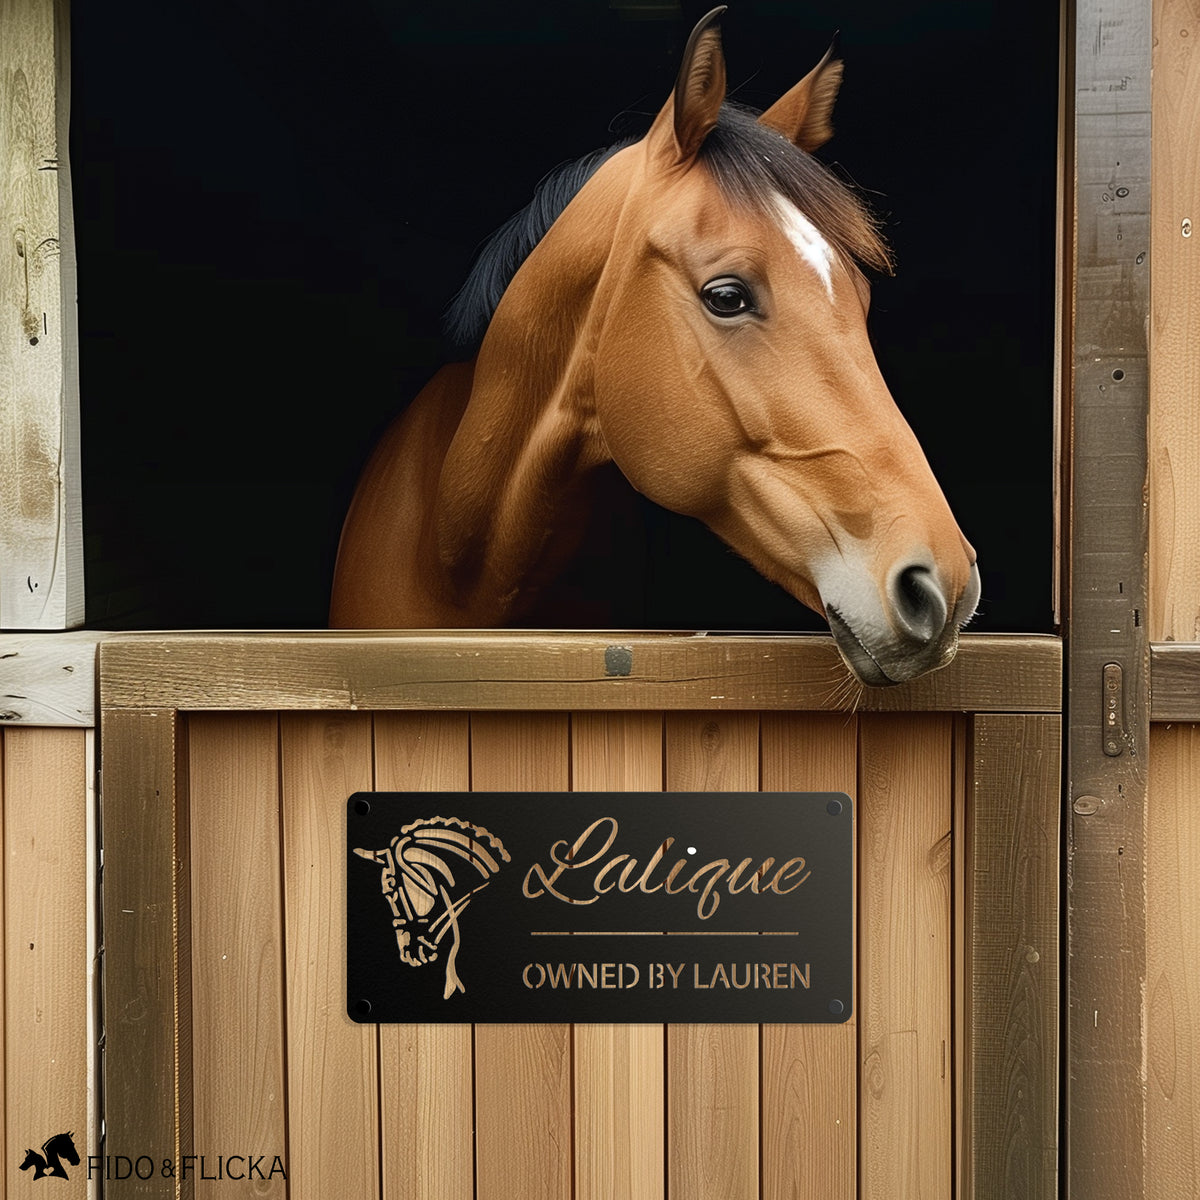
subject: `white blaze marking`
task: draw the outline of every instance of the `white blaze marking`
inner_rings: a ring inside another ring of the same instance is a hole
[[[825,286],[829,299],[833,300],[832,268],[834,251],[810,220],[793,204],[782,197],[777,197],[776,208],[783,230],[799,254],[818,274]]]

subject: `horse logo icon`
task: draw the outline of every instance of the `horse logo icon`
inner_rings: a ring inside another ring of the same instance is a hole
[[[62,1163],[63,1159],[72,1166],[78,1165],[80,1157],[73,1141],[73,1135],[70,1131],[55,1135],[42,1144],[41,1155],[31,1148],[27,1150],[25,1157],[18,1168],[23,1171],[34,1169],[34,1181],[45,1177],[70,1178]]]
[[[417,820],[403,827],[386,848],[375,850],[355,848],[353,853],[382,867],[381,889],[390,906],[401,961],[416,968],[439,960],[447,934],[451,943],[445,957],[444,999],[466,990],[457,972],[456,961],[461,943],[460,919],[472,898],[486,886],[510,856],[499,839],[483,828],[452,817],[436,816]]]

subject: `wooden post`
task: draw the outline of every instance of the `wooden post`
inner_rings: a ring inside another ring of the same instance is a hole
[[[69,16],[67,0],[5,0],[0,6],[0,411],[0,629],[59,630],[82,624],[84,612],[75,259],[68,153],[69,79]]]
[[[1140,1200],[1144,1195],[1143,999],[1146,945],[1144,826],[1149,733],[1146,477],[1147,347],[1150,259],[1150,5],[1080,0],[1075,9],[1075,256],[1069,545],[1067,786],[1072,809],[1068,877],[1068,962],[1067,1179],[1070,1197]]]

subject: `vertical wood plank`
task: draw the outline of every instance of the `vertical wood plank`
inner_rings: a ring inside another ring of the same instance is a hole
[[[89,1193],[85,1156],[97,1152],[89,1126],[89,1046],[90,968],[88,945],[89,887],[87,797],[87,736],[83,730],[10,729],[4,734],[3,784],[5,984],[4,997],[7,1108],[5,1124],[6,1194],[13,1199],[38,1196],[42,1190],[34,1169],[19,1170],[28,1149],[44,1156],[42,1145],[60,1133],[69,1133],[81,1164],[62,1163],[68,1178],[53,1177],[54,1195],[85,1198]]]
[[[1145,984],[1144,833],[1149,727],[1148,443],[1150,275],[1160,269],[1152,245],[1151,199],[1152,113],[1152,4],[1075,0],[1074,9],[1075,282],[1072,311],[1068,599],[1066,607],[1068,726],[1066,775],[1074,816],[1068,850],[1067,1139],[1067,1186],[1073,1196],[1103,1196],[1108,1200],[1142,1200],[1144,1187],[1144,988]],[[1122,668],[1124,722],[1119,734],[1106,727],[1103,671],[1110,662]]]
[[[1200,405],[1200,358],[1195,337],[1200,326],[1200,138],[1200,65],[1193,45],[1200,34],[1200,15],[1189,0],[1154,0],[1154,29],[1151,263],[1151,383],[1149,468],[1150,482],[1150,641],[1200,641]]]
[[[857,1062],[857,1001],[855,1014],[844,1025],[766,1025],[762,1032],[762,1163],[764,1200],[853,1200],[856,1191],[858,1079]],[[763,713],[761,723],[763,791],[844,791],[854,800],[857,792],[857,719],[843,714]]]
[[[474,1193],[474,1144],[472,1030],[469,1024],[380,1026],[381,1108],[384,1200],[471,1200]],[[467,791],[470,783],[469,715],[464,713],[378,713],[375,718],[375,785],[378,790]]]
[[[476,1027],[476,1125],[477,1195],[480,1200],[567,1200],[572,1189],[571,1030],[569,1025],[488,1025]],[[569,719],[566,713],[484,713],[471,716],[472,784],[473,790],[566,791],[569,785]]]
[[[1200,978],[1195,967],[1200,958],[1200,814],[1195,798],[1200,772],[1200,725],[1152,726],[1147,841],[1147,1033],[1146,1196],[1194,1196],[1200,1175]]]
[[[178,1160],[192,1151],[191,1015],[188,816],[186,736],[175,711],[103,711],[101,728],[105,853],[102,890],[105,925],[104,1006],[105,1017],[104,1098],[107,1153],[136,1155],[142,1146]],[[105,1200],[176,1196],[179,1182],[159,1178],[105,1182]]]
[[[575,1026],[575,1094],[576,1200],[661,1200],[664,1188],[664,1026],[587,1024]],[[575,791],[661,791],[663,783],[663,715],[656,713],[596,712],[575,714],[572,719],[572,778]]]
[[[7,950],[8,942],[6,900],[7,878],[6,823],[5,816],[7,805],[6,768],[7,730],[0,726],[0,928],[4,936],[4,945],[0,954],[0,997],[6,996],[8,971],[7,962]],[[7,1017],[3,1005],[0,1005],[0,1180],[7,1179],[9,1170],[8,1151],[9,1108],[7,1102]]]
[[[194,715],[188,722],[192,873],[192,920],[194,1137],[196,1154],[234,1153],[220,1147],[246,1147],[245,1152],[289,1161],[280,827],[279,725],[275,714],[234,713]],[[269,1181],[196,1183],[196,1196],[287,1196],[287,1183],[278,1176]]]
[[[9,0],[0,11],[0,208],[5,247],[0,255],[0,628],[55,630],[79,624],[84,620],[83,566],[75,254],[68,149],[70,98],[69,7],[65,0]]]
[[[1061,719],[1057,717],[989,714],[975,717],[970,871],[970,1036],[972,1196],[977,1200],[1055,1200],[1058,1194],[1059,840]]]
[[[379,1196],[379,1158],[377,1040],[375,1027],[352,1022],[346,1013],[345,844],[346,801],[352,793],[372,786],[372,731],[370,714],[281,714],[280,723],[286,985],[289,1184],[293,1195],[329,1196],[346,1195],[371,1200]]]
[[[759,1195],[759,1028],[753,1025],[668,1025],[667,1046],[668,1144],[668,1194],[674,1200],[716,1195],[731,1200],[748,1200]],[[666,783],[668,791],[710,791],[757,792],[759,785],[759,721],[757,713],[669,713],[666,718]]]
[[[939,715],[860,716],[859,837],[859,1015],[862,1059],[860,1193],[863,1200],[891,1200],[898,1196],[935,1200],[951,1197],[953,1169],[952,1137],[953,1095],[951,995],[951,906],[952,718]]]

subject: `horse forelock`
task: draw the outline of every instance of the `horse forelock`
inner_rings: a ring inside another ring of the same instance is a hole
[[[890,274],[893,262],[877,220],[853,189],[822,162],[758,120],[755,111],[727,101],[717,123],[702,146],[698,158],[715,181],[727,204],[751,210],[770,220],[778,220],[780,197],[794,205],[844,259]]]

